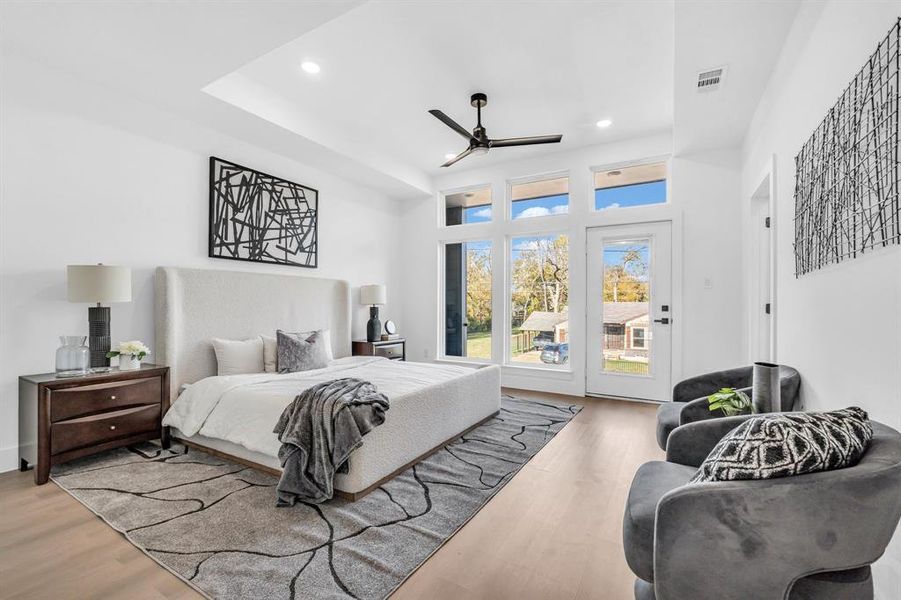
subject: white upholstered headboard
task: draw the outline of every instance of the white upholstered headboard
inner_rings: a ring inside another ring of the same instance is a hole
[[[217,364],[210,340],[215,337],[231,339],[244,339],[261,334],[275,335],[276,330],[301,331],[329,328],[333,352],[336,358],[351,355],[351,310],[350,287],[347,281],[321,278],[215,270],[157,267],[155,275],[155,352],[153,362],[170,366],[170,383],[173,402],[180,386],[217,374]]]

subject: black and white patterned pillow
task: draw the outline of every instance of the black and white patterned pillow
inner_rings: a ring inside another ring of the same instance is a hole
[[[873,432],[867,413],[857,406],[831,412],[809,413],[787,413],[764,415],[749,419],[730,432],[717,444],[704,461],[690,483],[775,478],[843,468],[856,464],[869,446]]]

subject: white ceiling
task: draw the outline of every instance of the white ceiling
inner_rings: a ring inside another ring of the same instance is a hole
[[[466,159],[450,169],[463,170],[544,153],[672,130],[679,149],[740,143],[797,8],[797,2],[697,2],[690,0],[633,2],[541,1],[319,2],[286,2],[279,0],[236,0],[216,2],[128,2],[75,0],[68,2],[0,2],[0,47],[3,57],[20,56],[119,91],[254,144],[400,197],[428,193],[446,153],[462,151],[466,142],[425,111],[437,107],[470,129],[476,120],[468,95],[481,90],[490,98],[482,120],[492,138],[563,133],[562,145],[496,149],[487,156]],[[702,97],[693,90],[695,71],[726,63],[730,67],[724,91]],[[321,64],[322,72],[314,77],[301,72],[298,63],[309,58]],[[593,124],[601,118],[613,119],[613,126],[602,131]]]
[[[426,112],[438,107],[468,129],[475,126],[476,113],[469,103],[470,93],[487,92],[489,101],[482,120],[492,138],[563,133],[561,145],[494,150],[485,158],[472,157],[452,168],[458,169],[657,132],[672,127],[673,10],[670,2],[536,2],[512,4],[501,2],[368,2],[248,64],[207,88],[210,93],[334,149],[368,160],[388,157],[430,175],[438,175],[446,153],[465,150],[466,141]],[[309,58],[323,68],[318,75],[305,74],[298,65]],[[594,125],[601,118],[612,118],[614,125],[603,131]]]
[[[675,20],[676,39],[675,62],[674,152],[678,153],[740,144],[768,81],[800,4],[798,0],[726,2],[680,0],[676,3]],[[721,90],[710,92],[697,92],[696,85],[698,73],[719,66],[728,67]]]

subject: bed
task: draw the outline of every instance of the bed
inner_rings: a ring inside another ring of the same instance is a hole
[[[391,401],[385,422],[368,434],[349,460],[347,474],[336,474],[335,487],[338,496],[355,500],[465,432],[492,418],[500,408],[500,374],[498,366],[471,367],[467,365],[399,362],[377,357],[351,356],[351,308],[350,285],[340,280],[213,270],[158,267],[155,276],[156,360],[170,367],[170,394],[175,400],[164,420],[173,437],[188,445],[268,472],[279,473],[278,440],[272,429],[285,406],[301,391],[322,381],[344,377],[356,377],[374,382]],[[278,328],[297,331],[329,328],[334,360],[323,369],[287,374],[264,373],[218,377],[211,338],[245,339],[264,333],[270,335]]]

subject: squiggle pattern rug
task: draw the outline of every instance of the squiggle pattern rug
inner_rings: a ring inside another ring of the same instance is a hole
[[[337,499],[320,505],[302,504],[289,508],[275,508],[275,477],[174,443],[169,451],[148,443],[121,449],[61,465],[53,470],[53,480],[165,567],[213,598],[319,599],[324,598],[385,598],[462,526],[580,411],[580,406],[537,402],[504,396],[500,415],[450,444],[356,502]]]

